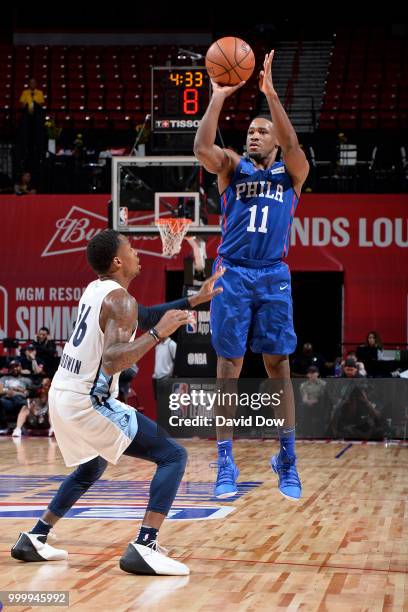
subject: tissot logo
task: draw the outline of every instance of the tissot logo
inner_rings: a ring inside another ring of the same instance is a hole
[[[155,127],[158,128],[166,129],[170,128],[174,129],[189,128],[199,128],[200,120],[183,120],[155,120]]]
[[[56,231],[42,253],[42,257],[67,253],[81,251],[86,249],[87,244],[91,238],[101,231],[106,228],[107,219],[103,216],[79,207],[73,206],[65,217],[57,219],[55,223]]]

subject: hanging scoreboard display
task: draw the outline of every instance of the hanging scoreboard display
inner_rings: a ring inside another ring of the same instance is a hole
[[[210,81],[205,67],[190,66],[186,67],[152,67],[151,76],[151,86],[152,92],[151,101],[151,128],[154,133],[188,133],[196,131],[200,121],[204,114],[208,105],[210,96]]]

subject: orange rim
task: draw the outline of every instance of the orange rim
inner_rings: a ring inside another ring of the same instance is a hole
[[[156,220],[155,224],[158,226],[162,225],[163,226],[168,226],[171,231],[174,232],[179,231],[183,226],[188,225],[192,223],[192,219],[182,218],[160,218]]]

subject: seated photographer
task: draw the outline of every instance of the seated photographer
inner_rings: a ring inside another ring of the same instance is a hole
[[[358,373],[354,377],[346,376],[349,380],[345,380],[338,390],[338,399],[335,405],[334,413],[331,424],[331,430],[329,435],[346,439],[379,440],[383,438],[383,419],[380,411],[375,403],[368,398],[369,390],[364,381],[359,382],[350,380],[350,378],[359,378]],[[356,366],[353,367],[357,370]]]
[[[341,366],[342,374],[344,371],[344,367],[346,363],[346,362],[350,364],[353,359],[356,365],[358,374],[362,377],[367,377],[367,373],[363,362],[357,360],[357,358],[356,351],[350,351],[346,354],[346,358],[341,361]]]
[[[21,408],[27,405],[27,399],[32,383],[29,378],[22,376],[21,365],[18,360],[14,359],[10,363],[8,373],[0,378],[0,407],[1,433],[7,433],[9,427],[16,422],[17,417]]]
[[[17,423],[12,435],[14,437],[21,437],[23,432],[23,426],[25,430],[40,432],[38,431],[45,431],[50,429],[50,425],[48,413],[48,401],[43,402],[36,392],[31,391],[30,396],[27,400],[27,404],[21,408],[17,418]]]
[[[37,352],[35,347],[32,343],[25,346],[22,355],[20,355],[19,360],[21,364],[22,370],[22,374],[29,375],[35,383],[39,383],[44,372],[44,364],[37,356]]]

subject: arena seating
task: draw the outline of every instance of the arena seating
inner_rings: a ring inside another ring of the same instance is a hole
[[[353,31],[344,29],[337,32],[319,124],[320,130],[331,129],[351,130],[355,129],[372,130],[377,129],[394,130],[407,128],[408,104],[408,49],[402,37],[390,37],[386,29],[377,27],[361,27]]]
[[[73,126],[77,129],[91,128],[125,130],[141,122],[151,110],[151,94],[150,69],[151,65],[185,65],[186,60],[177,58],[178,50],[177,46],[128,46],[92,47],[38,46],[2,46],[0,53],[0,127],[6,125],[18,117],[20,95],[30,76],[34,76],[46,99],[46,111],[54,117],[58,126]],[[391,37],[385,28],[367,26],[354,29],[337,29],[318,126],[322,130],[372,130],[376,129],[395,130],[407,128],[408,106],[408,50],[402,37]],[[252,79],[247,86],[226,101],[221,127],[245,128],[249,118],[258,110],[257,79]],[[266,49],[260,46],[254,49],[259,62]],[[205,47],[195,47],[194,50],[205,54]]]
[[[58,126],[68,125],[80,129],[91,127],[98,129],[127,129],[142,121],[151,110],[151,65],[186,65],[186,60],[177,58],[178,48],[174,46],[112,47],[17,46],[0,47],[0,108],[4,109],[1,121],[6,122],[18,116],[20,95],[32,75],[36,78],[38,87],[43,91],[46,100],[45,111],[54,117]],[[258,94],[256,78],[239,94],[228,100],[224,121],[240,129],[241,123],[247,125],[247,116],[255,109]],[[205,54],[206,49],[197,47],[193,50]],[[246,110],[243,114],[238,113],[238,108]],[[261,57],[265,49],[259,49]]]

